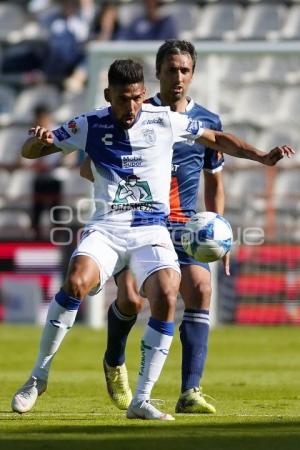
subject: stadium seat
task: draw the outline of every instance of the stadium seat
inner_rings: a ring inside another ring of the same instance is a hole
[[[59,167],[53,171],[53,175],[62,181],[63,185],[62,191],[63,193],[63,198],[67,205],[71,205],[75,206],[76,203],[79,198],[90,198],[93,184],[87,180],[81,177],[78,168],[70,169],[63,167]]]
[[[237,84],[239,85],[243,83],[246,76],[249,73],[255,72],[259,66],[260,62],[260,58],[253,56],[238,57],[234,56],[227,56],[222,58],[221,79],[226,85],[234,85],[235,90]]]
[[[219,2],[215,4],[209,4],[200,9],[198,23],[194,32],[194,39],[219,40],[226,38],[227,33],[237,29],[241,19],[242,11],[241,6],[237,4],[223,2]]]
[[[262,2],[257,4],[249,5],[246,10],[238,28],[230,37],[235,39],[256,40],[266,39],[269,32],[276,31],[281,28],[284,22],[286,11],[287,8],[284,5],[273,2],[268,3]]]
[[[281,171],[276,177],[274,184],[273,195],[273,206],[278,212],[295,214],[295,216],[299,216],[300,196],[300,184],[299,169],[287,169]]]
[[[67,93],[63,94],[62,102],[60,99],[60,105],[54,113],[54,120],[58,123],[62,123],[69,120],[82,112],[86,111],[86,100],[87,98],[85,90],[84,92],[73,94],[75,93]]]
[[[12,210],[8,211],[4,210],[0,210],[0,229],[1,239],[13,239],[18,235],[18,239],[27,239],[31,237],[31,220],[29,215],[27,212],[23,211]]]
[[[273,119],[271,112],[275,114],[277,109],[281,108],[281,104],[278,102],[279,94],[279,90],[277,87],[266,84],[257,84],[259,85],[243,86],[236,94],[233,111],[227,115],[226,119],[227,123],[238,123],[243,122],[262,128],[271,124]]]
[[[295,126],[299,126],[300,104],[300,92],[298,86],[292,86],[284,89],[281,96],[279,108],[277,108],[276,113],[272,116],[273,123],[280,125],[281,128],[287,125],[289,126],[293,125]]]
[[[0,209],[6,205],[5,193],[8,186],[10,177],[10,173],[6,170],[4,169],[0,169]]]
[[[270,56],[261,57],[259,63],[257,70],[251,71],[243,75],[243,80],[245,83],[266,82],[274,84],[276,83],[283,84],[287,82],[292,84],[292,74],[300,70],[300,63],[299,58],[295,58],[295,56]]]
[[[42,105],[46,105],[50,110],[55,110],[59,106],[60,102],[60,95],[58,89],[53,86],[49,85],[40,85],[30,88],[24,89],[19,95],[16,100],[13,113],[14,117],[14,121],[17,123],[26,123],[31,124],[34,118],[34,109],[38,106]]]
[[[23,11],[22,8],[13,2],[0,2],[0,40],[5,41],[9,38],[11,33],[18,30],[23,29],[26,23],[27,19],[26,15]]]
[[[9,206],[24,209],[30,207],[32,203],[33,185],[33,181],[35,176],[35,172],[29,169],[18,169],[13,172],[6,193],[7,202],[9,203]]]
[[[283,26],[282,27],[279,31],[277,36],[279,39],[294,40],[299,40],[300,38],[300,6],[299,4],[297,5],[291,6],[288,11],[286,19]]]
[[[178,26],[179,34],[181,39],[193,39],[196,37],[194,32],[195,28],[199,22],[199,9],[197,5],[188,4],[188,8],[185,3],[178,2],[178,4],[174,3],[164,5],[160,9],[160,15],[170,15],[174,16]]]
[[[266,177],[264,168],[254,168],[250,169],[246,169],[235,171],[224,178],[225,183],[226,203],[226,209],[229,214],[239,215],[240,216],[238,220],[240,225],[248,226],[251,223],[257,225],[263,226],[265,221],[264,215],[266,203],[265,193],[266,191]],[[260,213],[261,217],[258,217],[258,213]]]
[[[5,126],[11,123],[13,119],[13,114],[12,116],[14,105],[16,95],[14,90],[8,86],[4,84],[0,84],[0,126]]]
[[[0,130],[0,165],[13,165],[18,163],[20,159],[20,153],[22,145],[28,136],[27,132],[27,128],[12,126],[7,128]]]
[[[295,165],[300,166],[300,154],[297,150],[300,140],[300,135],[299,128],[295,126],[294,127],[288,126],[281,127],[275,126],[271,127],[263,130],[259,136],[256,142],[257,147],[261,149],[266,151],[271,149],[279,145],[288,144],[292,146],[296,150],[296,154],[294,155],[292,159],[284,158],[280,163],[280,168],[286,167],[287,168],[295,167]]]

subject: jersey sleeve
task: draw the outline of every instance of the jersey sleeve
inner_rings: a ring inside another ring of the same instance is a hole
[[[65,123],[58,128],[52,131],[54,138],[54,145],[61,149],[64,154],[70,153],[76,150],[81,150],[85,151],[87,138],[88,124],[87,119],[85,115],[81,115]]]
[[[224,158],[223,153],[212,149],[207,147],[205,149],[204,162],[203,169],[207,172],[211,173],[215,173],[223,169],[224,162]],[[221,123],[220,119],[219,119],[217,124],[216,124],[210,128],[213,129],[217,131],[223,131],[222,123]]]
[[[175,112],[169,111],[169,116],[173,134],[174,142],[178,142],[187,141],[185,142],[193,146],[194,141],[203,134],[204,129],[202,125],[202,122],[198,120],[194,120],[190,118],[186,115]]]

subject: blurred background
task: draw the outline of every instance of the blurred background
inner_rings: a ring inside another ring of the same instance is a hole
[[[213,264],[214,295],[213,324],[231,323],[248,324],[300,324],[300,175],[300,0],[275,1],[257,0],[156,1],[38,0],[0,1],[0,321],[11,323],[43,323],[47,304],[60,287],[71,254],[90,207],[89,197],[93,185],[80,177],[78,168],[84,155],[70,155],[62,159],[54,155],[33,162],[20,158],[20,148],[27,135],[28,128],[36,122],[52,128],[86,110],[104,104],[103,90],[109,65],[117,57],[133,57],[143,62],[149,96],[158,91],[158,85],[155,75],[155,53],[164,39],[175,38],[192,40],[198,50],[198,61],[190,93],[194,100],[221,116],[224,130],[233,132],[262,150],[286,143],[299,150],[293,160],[283,160],[277,167],[267,168],[245,160],[226,158],[223,172],[226,198],[225,216],[232,224],[235,240],[231,263],[231,277],[224,277],[222,264]],[[111,280],[101,294],[85,303],[77,319],[95,327],[104,326],[107,307],[115,297],[115,283]],[[141,322],[148,315],[146,302],[140,318]],[[181,319],[183,304],[179,299],[177,316]],[[203,200],[199,193],[199,210],[203,209]]]

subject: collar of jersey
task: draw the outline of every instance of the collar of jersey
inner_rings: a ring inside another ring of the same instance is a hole
[[[186,112],[190,111],[194,106],[194,102],[192,98],[188,96],[186,96],[186,98],[188,101],[188,103],[186,107]],[[154,103],[158,106],[161,106],[162,104],[161,100],[160,95],[158,92],[153,98]]]

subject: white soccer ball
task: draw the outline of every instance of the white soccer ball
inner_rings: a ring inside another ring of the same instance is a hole
[[[233,236],[231,227],[228,221],[222,216],[213,212],[201,212],[196,214],[185,224],[185,230],[182,235],[181,238],[182,245],[186,253],[194,258],[195,260],[206,263],[215,261],[223,257],[231,248],[233,240]]]

